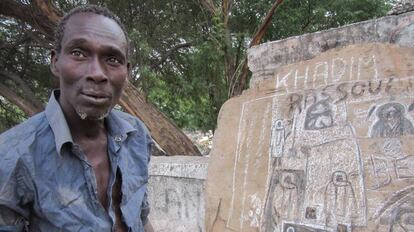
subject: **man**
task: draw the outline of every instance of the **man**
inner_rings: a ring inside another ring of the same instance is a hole
[[[31,118],[0,136],[0,231],[21,231],[25,229],[31,231],[153,231],[147,218],[149,211],[147,197],[148,165],[152,141],[146,128],[140,121],[130,115],[112,109],[118,101],[129,72],[128,54],[129,48],[126,32],[118,18],[106,9],[95,6],[84,6],[74,9],[65,16],[57,27],[55,49],[51,54],[51,71],[60,80],[60,89],[53,92],[45,111]]]

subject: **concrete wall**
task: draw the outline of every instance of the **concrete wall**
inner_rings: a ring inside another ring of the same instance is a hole
[[[266,188],[268,181],[259,182],[257,178],[244,178],[246,184],[238,186],[237,177],[245,175],[250,166],[268,175],[267,164],[264,169],[260,165],[261,160],[252,160],[251,165],[246,168],[238,163],[246,159],[242,149],[264,148],[263,144],[259,146],[254,146],[250,143],[245,147],[237,145],[233,140],[244,137],[248,131],[253,137],[268,141],[271,131],[265,136],[261,136],[262,132],[273,126],[258,127],[257,136],[251,128],[238,136],[237,131],[244,128],[238,124],[248,120],[239,120],[241,106],[230,106],[236,101],[243,103],[248,102],[252,106],[251,114],[257,114],[258,119],[263,120],[265,113],[261,111],[256,99],[264,99],[274,89],[264,89],[264,96],[259,91],[252,102],[252,96],[247,95],[227,103],[228,110],[222,110],[218,131],[214,139],[218,142],[212,152],[212,163],[209,169],[209,183],[207,189],[210,199],[205,207],[204,202],[206,195],[204,190],[209,157],[153,157],[150,169],[149,194],[151,209],[150,219],[156,231],[189,232],[205,231],[204,226],[205,213],[209,221],[207,225],[214,231],[257,231],[262,223],[261,217],[264,211],[264,197],[260,197],[259,192]],[[414,35],[414,13],[410,12],[402,15],[391,16],[350,25],[343,27],[267,43],[251,48],[248,54],[249,67],[253,73],[250,92],[261,82],[275,78],[275,73],[288,71],[284,70],[283,66],[298,62],[312,59],[329,50],[336,48],[342,48],[353,44],[376,43],[386,44],[391,43],[409,47],[413,47]],[[229,213],[229,203],[237,202],[238,196],[249,196],[242,218],[246,222],[245,229],[238,229],[239,223],[232,222],[239,218],[230,216],[237,210],[237,203]],[[254,190],[252,195],[245,194],[234,187],[249,186]],[[266,150],[255,152],[246,152],[247,155],[256,153],[263,157],[267,157],[270,152]],[[342,231],[351,231],[351,227],[359,222],[341,226]],[[365,54],[362,50],[349,50],[353,54]],[[367,231],[363,225],[360,230],[352,228],[352,231]],[[299,149],[297,153],[307,153],[306,149]],[[241,175],[236,175],[234,171],[239,169]],[[297,225],[298,231],[306,231],[301,227]],[[369,47],[366,54],[374,50]],[[239,154],[238,158],[234,160],[234,154]],[[306,64],[297,64],[299,68]],[[270,122],[274,116],[268,116]],[[299,175],[292,171],[292,176]],[[306,219],[312,218],[309,213]],[[334,57],[335,53],[326,57]],[[238,169],[232,165],[240,165]],[[269,115],[273,111],[267,110]],[[210,210],[206,214],[205,208]],[[268,231],[262,227],[262,231]]]
[[[414,231],[414,142],[414,47],[414,12],[386,17],[319,32],[267,43],[248,49],[248,65],[253,74],[249,89],[240,96],[230,99],[221,109],[214,137],[206,185],[206,230],[213,232],[230,232],[234,231],[257,232],[323,232]]]
[[[151,207],[150,220],[156,232],[200,232],[204,231],[204,184],[206,177],[208,161],[208,157],[175,156],[173,157],[152,157],[150,168],[149,192],[149,199]]]

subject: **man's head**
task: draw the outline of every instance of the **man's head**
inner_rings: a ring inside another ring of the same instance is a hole
[[[405,111],[405,109],[403,105],[399,103],[395,102],[390,102],[392,103],[387,103],[378,108],[377,112],[378,118],[384,122],[385,122],[393,124],[399,122],[404,115]]]
[[[93,13],[95,14],[104,16],[113,20],[120,26],[127,40],[128,45],[127,49],[127,54],[129,55],[130,50],[129,45],[129,41],[127,32],[125,27],[118,17],[112,12],[108,9],[107,8],[94,5],[84,5],[74,8],[63,16],[55,29],[54,40],[54,49],[57,53],[61,51],[61,44],[64,34],[65,27],[67,23],[68,20],[74,15],[80,13]]]
[[[63,18],[56,31],[56,50],[52,51],[52,58],[51,69],[54,75],[58,77],[60,82],[60,93],[59,102],[63,110],[67,117],[74,117],[78,116],[82,119],[97,120],[104,118],[118,101],[120,97],[124,84],[129,72],[128,54],[128,45],[127,36],[123,27],[117,18],[109,10],[95,6],[88,6],[73,9]]]

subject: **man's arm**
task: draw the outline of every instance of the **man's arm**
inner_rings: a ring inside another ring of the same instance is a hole
[[[34,190],[33,192],[34,187],[26,167],[15,152],[4,153],[4,149],[6,146],[2,147],[0,143],[0,217],[0,231],[4,231],[8,232],[11,231],[15,232],[20,231],[24,231],[24,227],[26,226],[27,219],[30,215],[30,211],[29,206],[33,203]]]

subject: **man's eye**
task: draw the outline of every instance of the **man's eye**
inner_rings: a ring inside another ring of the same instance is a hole
[[[110,63],[113,64],[120,64],[121,63],[120,60],[119,60],[115,57],[110,57],[106,60]]]
[[[77,50],[73,50],[72,52],[71,50],[71,55],[78,57],[85,57],[85,56],[81,51]]]

